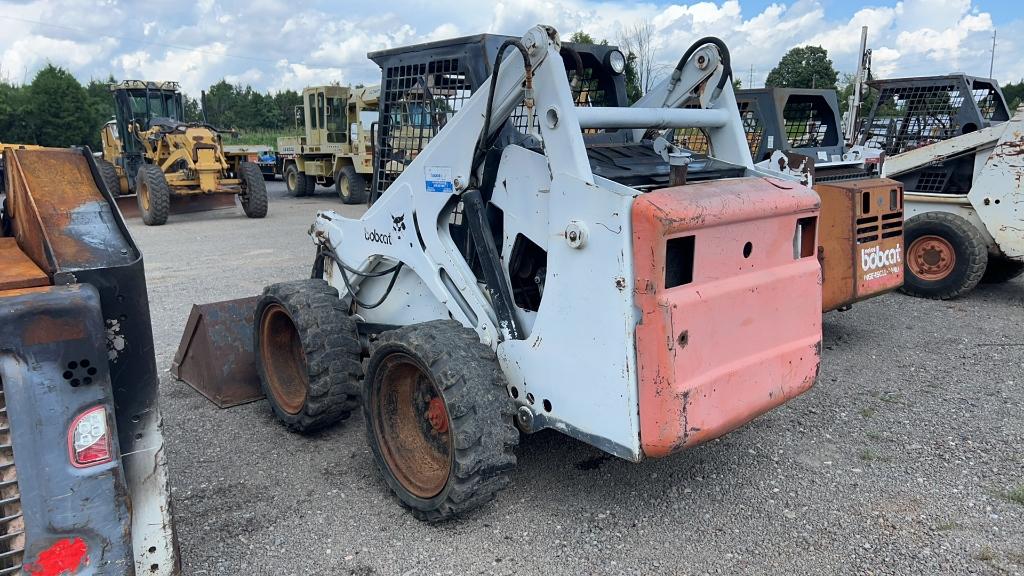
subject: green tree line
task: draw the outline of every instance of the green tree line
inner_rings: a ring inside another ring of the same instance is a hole
[[[63,147],[75,145],[89,145],[94,151],[101,148],[100,130],[114,115],[114,101],[109,87],[115,80],[112,76],[104,80],[91,79],[83,85],[68,70],[48,64],[36,74],[30,84],[18,85],[0,80],[0,142]],[[237,86],[222,80],[208,88],[206,96],[206,121],[217,128],[259,132],[290,132],[294,126],[294,109],[301,104],[301,95],[292,89],[274,93],[261,93],[248,86]],[[193,96],[184,95],[186,121],[201,121],[203,117],[200,101]]]

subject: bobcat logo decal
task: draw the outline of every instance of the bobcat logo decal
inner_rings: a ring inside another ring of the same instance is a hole
[[[392,215],[393,225],[393,229],[400,237],[400,233],[406,230],[406,225],[404,221],[406,215],[404,214],[400,216],[396,216]]]

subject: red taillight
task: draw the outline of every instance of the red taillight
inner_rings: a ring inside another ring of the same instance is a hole
[[[71,463],[77,468],[83,468],[98,465],[111,461],[112,453],[107,415],[105,408],[100,405],[81,413],[71,424],[68,435],[68,444]]]

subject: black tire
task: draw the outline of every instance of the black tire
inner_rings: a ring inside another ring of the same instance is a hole
[[[102,159],[97,159],[97,167],[102,181],[110,195],[115,197],[121,195],[120,180],[114,165],[107,161]]]
[[[1004,256],[989,256],[988,263],[982,278],[982,283],[1003,283],[1018,277],[1024,273],[1024,261],[1016,260],[1012,260]]]
[[[369,443],[381,473],[402,504],[420,520],[433,522],[445,520],[479,507],[493,499],[510,481],[510,472],[517,462],[513,451],[520,438],[513,422],[515,407],[507,392],[505,380],[494,352],[480,342],[476,332],[450,320],[438,320],[405,327],[381,334],[374,346],[369,362],[363,390],[363,408]],[[401,402],[404,391],[408,402]]]
[[[276,284],[266,287],[257,304],[254,319],[254,342],[261,387],[268,399],[274,414],[289,430],[304,433],[323,428],[348,417],[358,406],[362,373],[361,352],[356,323],[347,313],[336,289],[318,278]]]
[[[302,197],[310,195],[313,191],[308,186],[308,180],[305,174],[299,171],[296,164],[290,162],[285,169],[283,176],[289,194],[295,197]]]
[[[906,221],[904,228],[905,251],[903,292],[914,296],[944,300],[958,297],[972,290],[981,280],[986,268],[988,257],[986,242],[979,231],[964,218],[950,213],[940,212],[927,212],[914,216]],[[925,261],[925,242],[934,241],[952,249],[951,263],[943,258],[934,262],[935,274],[927,275],[932,263]]]
[[[170,203],[170,188],[163,173],[158,166],[150,164],[142,164],[139,169],[136,179],[136,190],[137,200],[143,221],[146,225],[156,226],[165,224],[168,218]]]
[[[264,218],[268,211],[268,200],[266,186],[262,173],[256,164],[248,162],[242,162],[239,167],[240,177],[242,181],[242,192],[238,195],[244,212],[248,218]]]
[[[342,168],[339,172],[335,179],[335,185],[336,191],[344,204],[358,204],[366,202],[368,197],[368,190],[367,183],[364,177],[357,172],[353,166],[349,165]]]

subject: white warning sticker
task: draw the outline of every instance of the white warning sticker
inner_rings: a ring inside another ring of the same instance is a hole
[[[429,166],[425,168],[425,188],[427,192],[446,193],[454,193],[454,187],[451,167],[437,166]]]

